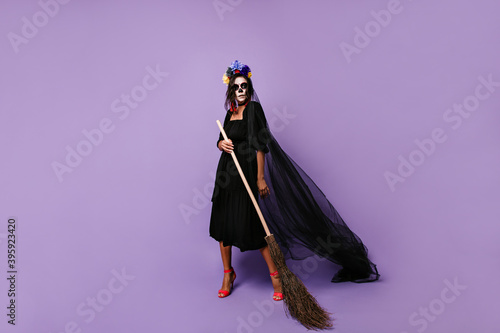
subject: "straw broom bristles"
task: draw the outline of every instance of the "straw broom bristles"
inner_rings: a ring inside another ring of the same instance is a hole
[[[330,314],[319,305],[317,301],[308,291],[304,284],[288,269],[282,252],[273,235],[271,234],[265,237],[271,256],[278,270],[282,286],[283,300],[286,306],[287,314],[295,319],[308,329],[319,330],[331,328],[332,324]]]

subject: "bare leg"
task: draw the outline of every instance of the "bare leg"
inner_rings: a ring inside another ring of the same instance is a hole
[[[269,269],[269,273],[273,273],[277,271],[277,268],[270,254],[269,248],[266,244],[266,246],[260,249],[259,250],[264,258],[267,264]],[[271,276],[272,284],[273,284],[274,292],[282,293],[281,285],[281,282],[278,274],[274,276]],[[280,297],[274,296],[272,297],[276,299]]]
[[[223,246],[223,242],[220,242],[220,248],[221,254],[224,270],[228,270],[231,269],[231,257],[232,251],[231,253],[232,247],[230,246]],[[230,272],[232,273],[225,273],[224,276],[222,286],[221,290],[230,291],[230,287],[232,279],[234,279],[234,272]],[[220,296],[225,296],[221,293],[217,294]]]

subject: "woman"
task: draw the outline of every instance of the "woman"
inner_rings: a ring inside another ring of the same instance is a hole
[[[232,246],[238,246],[242,252],[259,249],[268,266],[274,289],[273,299],[278,301],[283,299],[280,281],[276,267],[270,255],[269,249],[264,238],[266,234],[248,193],[237,170],[230,154],[233,150],[256,199],[259,194],[262,199],[266,198],[270,192],[264,177],[265,154],[269,152],[261,136],[255,136],[256,140],[248,141],[248,118],[252,116],[252,122],[255,122],[254,115],[258,111],[260,117],[266,119],[259,103],[250,100],[254,93],[251,78],[251,73],[248,67],[236,61],[227,73],[225,81],[229,84],[226,94],[226,105],[230,107],[224,122],[224,129],[230,141],[223,140],[221,133],[217,143],[218,149],[224,152],[221,156],[217,170],[216,185],[212,199],[213,204],[210,225],[210,235],[220,243],[220,248],[224,269],[224,276],[222,287],[217,295],[222,298],[227,297],[230,293],[236,274],[231,264],[231,254]],[[265,129],[265,122],[258,122],[261,128],[255,128],[257,134]]]
[[[210,235],[219,242],[225,274],[219,297],[225,297],[230,294],[231,287],[236,275],[231,265],[231,246],[237,246],[242,251],[259,249],[267,263],[271,274],[275,293],[272,299],[279,300],[283,298],[276,268],[271,258],[264,238],[265,234],[255,209],[229,153],[233,150],[258,203],[267,224],[287,259],[302,259],[315,255],[322,257],[343,267],[334,276],[330,282],[339,282],[350,281],[358,283],[376,281],[380,277],[375,264],[368,259],[367,249],[358,236],[350,230],[340,215],[316,184],[300,167],[292,158],[285,153],[271,133],[267,121],[252,84],[250,68],[236,60],[228,68],[222,79],[228,85],[225,105],[228,110],[224,122],[224,128],[230,140],[226,142],[220,133],[217,146],[223,152],[219,161],[212,200],[213,204],[210,225]]]

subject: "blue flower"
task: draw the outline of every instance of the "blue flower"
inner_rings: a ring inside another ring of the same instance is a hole
[[[235,62],[232,62],[231,66],[230,66],[234,72],[234,70],[240,70],[240,72],[243,67],[243,64],[237,60],[233,61]]]

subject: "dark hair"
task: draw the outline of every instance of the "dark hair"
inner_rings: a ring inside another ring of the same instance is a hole
[[[226,93],[226,99],[224,105],[226,109],[228,111],[235,102],[236,95],[236,91],[234,88],[234,83],[235,79],[239,77],[243,77],[247,80],[248,86],[246,93],[247,100],[248,102],[251,98],[253,94],[253,85],[251,79],[240,73],[239,73],[232,76],[231,77],[229,81]]]

